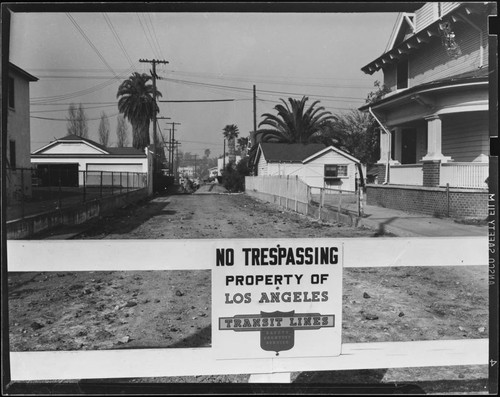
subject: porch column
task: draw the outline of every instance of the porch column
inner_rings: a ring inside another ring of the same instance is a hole
[[[442,163],[448,162],[452,157],[442,155],[442,122],[439,115],[433,115],[424,119],[427,121],[427,136],[428,140],[427,147],[427,154],[421,159],[424,161],[433,161],[438,160]]]
[[[391,143],[389,135],[382,130],[380,130],[380,158],[377,163],[378,164],[386,164],[389,162],[390,164],[394,164],[396,162],[392,159],[391,150]]]
[[[401,127],[396,127],[394,130],[395,147],[394,160],[400,163],[401,163],[402,159],[402,131]]]
[[[389,183],[390,179],[390,165],[398,163],[392,159],[391,152],[391,141],[390,136],[381,129],[380,132],[380,158],[377,163],[378,169],[378,183],[381,184],[385,183]],[[386,169],[389,164],[389,169],[386,181]]]

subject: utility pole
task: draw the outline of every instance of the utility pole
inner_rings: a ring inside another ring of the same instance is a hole
[[[176,150],[176,163],[175,178],[178,182],[179,178],[178,175],[179,157],[179,153],[178,149],[180,144],[180,142],[176,141],[174,143]]]
[[[254,134],[257,129],[256,108],[256,85],[253,85],[253,116]]]
[[[194,177],[196,177],[196,166],[197,156],[199,155],[195,154],[194,155]]]
[[[225,165],[226,149],[226,138],[224,138],[224,142],[223,157],[223,172],[225,169]]]
[[[161,131],[161,127],[159,133],[162,139],[163,144],[159,144],[158,146],[161,146],[163,151],[163,154],[162,159],[164,159],[165,153],[166,144],[162,134]],[[157,117],[157,120],[168,119],[172,119],[169,117]],[[159,164],[162,165],[164,164]]]
[[[153,121],[153,139],[155,148],[156,150],[158,142],[157,131],[157,122],[156,111],[157,107],[156,98],[156,78],[158,78],[156,71],[156,64],[167,64],[170,62],[163,60],[158,60],[154,59],[150,60],[146,59],[140,59],[139,62],[144,63],[152,63],[152,70],[150,70],[152,78],[153,86],[153,98],[154,102]],[[158,170],[153,170],[156,171]]]
[[[175,125],[181,125],[181,123],[173,122],[169,123],[166,124],[172,124],[172,130],[171,128],[172,136],[170,140],[172,151],[172,155],[173,153],[174,147],[173,145],[175,144]],[[173,169],[173,155],[172,156],[172,171]]]

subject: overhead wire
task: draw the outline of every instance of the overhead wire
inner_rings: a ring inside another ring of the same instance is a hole
[[[163,55],[159,41],[154,26],[153,22],[151,18],[151,16],[148,12],[148,14],[146,14],[149,20],[153,34],[154,39],[157,45],[158,51],[159,49],[160,58],[162,59],[166,58]]]
[[[30,118],[46,120],[57,121],[68,121],[65,117],[64,119],[58,118],[52,118],[36,116],[31,116],[30,114]],[[100,117],[94,118],[86,118],[87,121],[94,121],[99,120],[101,119],[101,115]],[[114,117],[120,114],[121,113],[116,113],[108,116],[107,114],[105,118],[109,118]]]
[[[83,30],[76,21],[71,15],[70,13],[65,13],[66,15],[70,20],[78,31],[90,46],[105,65],[112,73],[115,77],[115,78],[119,78],[118,77],[113,69],[105,59],[101,52],[97,49],[93,43],[88,37]]]
[[[69,93],[62,94],[51,96],[39,97],[35,97],[30,100],[30,104],[34,104],[50,102],[64,100],[86,95],[100,90],[117,83],[116,79],[112,78],[107,81],[88,88],[83,90],[76,91]],[[127,74],[134,69],[133,68],[129,68]],[[123,74],[120,78],[124,78]]]
[[[113,35],[121,50],[128,62],[129,62],[130,66],[133,66],[133,62],[128,53],[120,38],[115,29],[110,18],[107,14],[108,13],[103,13],[104,18]]]
[[[136,15],[139,21],[141,27],[145,36],[146,40],[148,43],[152,51],[154,56],[160,58],[160,56],[156,53],[156,49],[154,47],[151,43],[150,39],[147,34],[143,23],[138,12]]]

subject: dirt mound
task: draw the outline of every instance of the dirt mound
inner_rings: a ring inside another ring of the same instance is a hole
[[[195,194],[204,194],[211,193],[213,194],[228,193],[228,190],[221,185],[217,184],[208,184],[204,185],[201,185],[199,189],[195,191]]]

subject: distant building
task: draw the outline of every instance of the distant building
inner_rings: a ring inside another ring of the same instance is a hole
[[[15,204],[23,197],[31,197],[32,193],[31,186],[31,176],[30,172],[21,170],[31,168],[30,155],[30,147],[31,143],[30,132],[30,124],[29,83],[38,81],[38,79],[10,62],[9,64],[8,79],[7,83],[8,87],[8,95],[6,99],[8,103],[6,151],[6,196],[8,204]]]
[[[218,168],[219,167],[213,167],[208,170],[209,172],[209,178],[213,178],[217,177],[219,173]]]
[[[58,139],[33,152],[31,156],[31,163],[43,172],[39,173],[47,179],[41,182],[52,184],[61,176],[64,186],[81,186],[85,183],[88,184],[97,179],[101,171],[105,173],[109,184],[127,183],[127,175],[142,173],[147,178],[148,187],[152,188],[152,154],[147,147],[144,151],[131,147],[106,147],[89,139],[73,135],[69,135]],[[113,181],[108,181],[110,173],[114,173]]]
[[[256,154],[254,166],[257,171],[257,176],[296,176],[310,186],[324,188],[347,190],[356,191],[356,180],[359,176],[359,160],[333,146],[327,146],[323,144],[311,144],[265,143],[260,143]]]
[[[179,176],[183,176],[186,177],[191,178],[191,179],[195,177],[195,170],[194,166],[185,166],[183,167],[179,167],[178,170]]]
[[[218,159],[218,163],[217,167],[218,171],[218,175],[216,176],[220,176],[222,175],[222,171],[225,163],[226,167],[229,162],[229,156],[225,156],[225,161],[223,157]],[[239,155],[235,155],[236,159],[235,163],[237,164],[241,160],[241,156]]]

